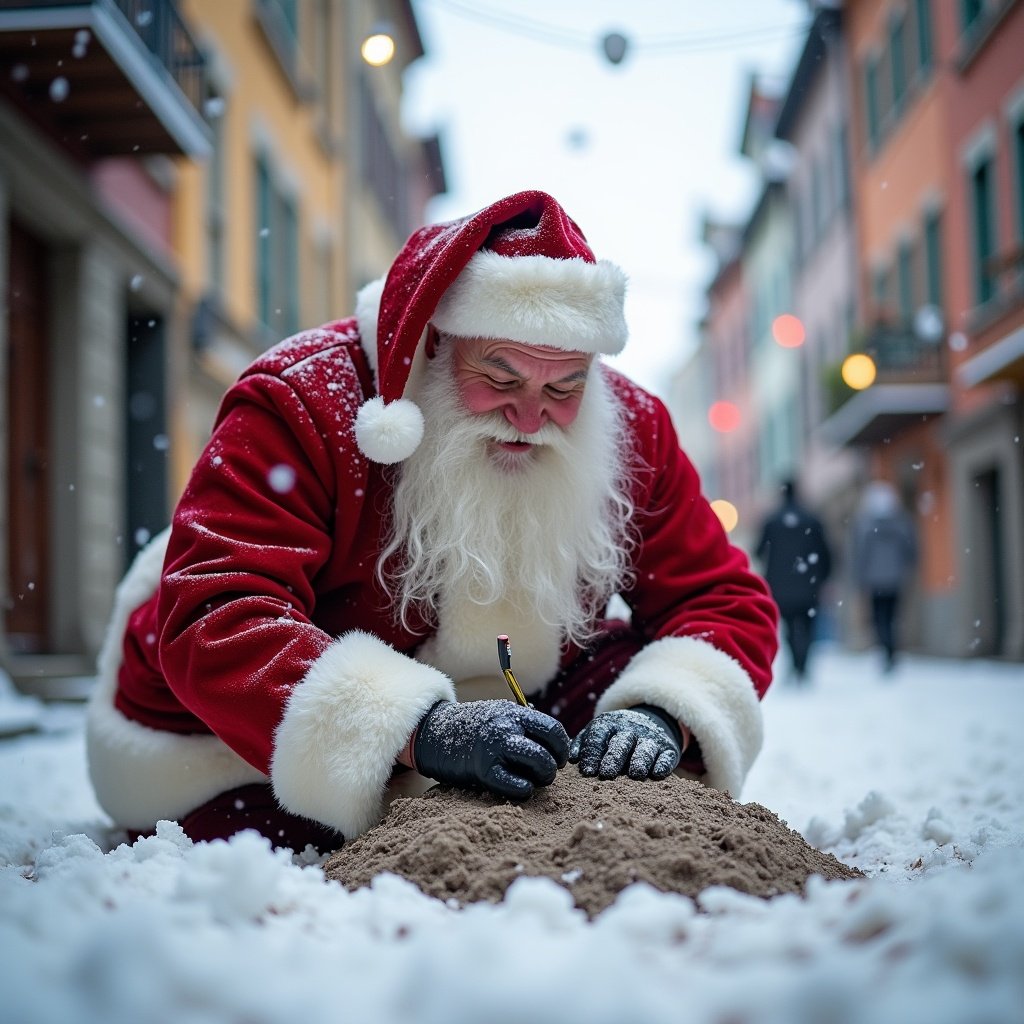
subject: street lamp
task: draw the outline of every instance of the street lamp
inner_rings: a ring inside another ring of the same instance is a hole
[[[361,44],[360,51],[363,60],[368,64],[375,67],[384,66],[394,58],[396,48],[391,23],[380,22],[374,25]]]

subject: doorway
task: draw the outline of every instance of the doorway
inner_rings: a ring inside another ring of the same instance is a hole
[[[50,642],[47,596],[50,592],[51,548],[50,429],[52,403],[49,372],[49,312],[51,301],[46,243],[13,218],[9,223],[9,253],[6,295],[8,312],[7,359],[7,454],[8,476],[7,513],[7,565],[5,627],[8,646],[15,653],[45,653]]]
[[[1006,633],[1005,617],[1007,586],[1002,504],[1002,483],[1000,470],[995,466],[976,475],[973,482],[976,527],[972,541],[978,557],[974,574],[975,608],[974,629],[977,645],[973,653],[981,655],[997,655],[1003,652]]]

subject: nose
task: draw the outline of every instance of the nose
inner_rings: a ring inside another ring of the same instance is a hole
[[[522,434],[532,434],[537,432],[547,423],[547,417],[541,401],[537,398],[525,396],[518,396],[504,408],[505,419]]]

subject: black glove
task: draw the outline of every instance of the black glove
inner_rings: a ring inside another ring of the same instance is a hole
[[[547,786],[554,780],[557,770],[566,764],[570,740],[562,725],[548,714],[504,700],[482,700],[463,703],[439,702],[431,708],[420,722],[413,745],[413,758],[418,772],[443,783],[466,788],[483,788],[510,800],[524,800],[532,794],[535,786]]]
[[[650,705],[640,705],[633,708],[606,712],[598,715],[573,739],[568,760],[579,763],[581,775],[609,779],[626,774],[633,779],[665,779],[679,763],[682,751],[682,735],[679,725],[667,712]]]

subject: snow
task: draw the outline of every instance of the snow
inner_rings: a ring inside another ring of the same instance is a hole
[[[867,872],[866,880],[830,884],[814,878],[804,900],[787,894],[765,902],[722,887],[705,891],[699,902],[634,885],[592,923],[572,908],[566,892],[549,880],[519,879],[501,906],[448,907],[390,875],[353,894],[325,881],[317,858],[273,851],[254,834],[194,846],[174,823],[162,823],[156,836],[127,846],[96,804],[86,777],[81,706],[30,706],[0,691],[0,736],[9,720],[34,714],[36,730],[0,741],[0,1020],[15,1022],[292,1023],[342,1020],[460,1024],[584,1021],[593,1024],[628,1021],[754,1024],[939,1024],[1024,1022],[1024,672],[1019,664],[906,658],[892,675],[880,675],[878,658],[829,647],[812,651],[814,683],[804,688],[778,681],[765,699],[766,741],[742,798],[767,805],[812,842]]]

